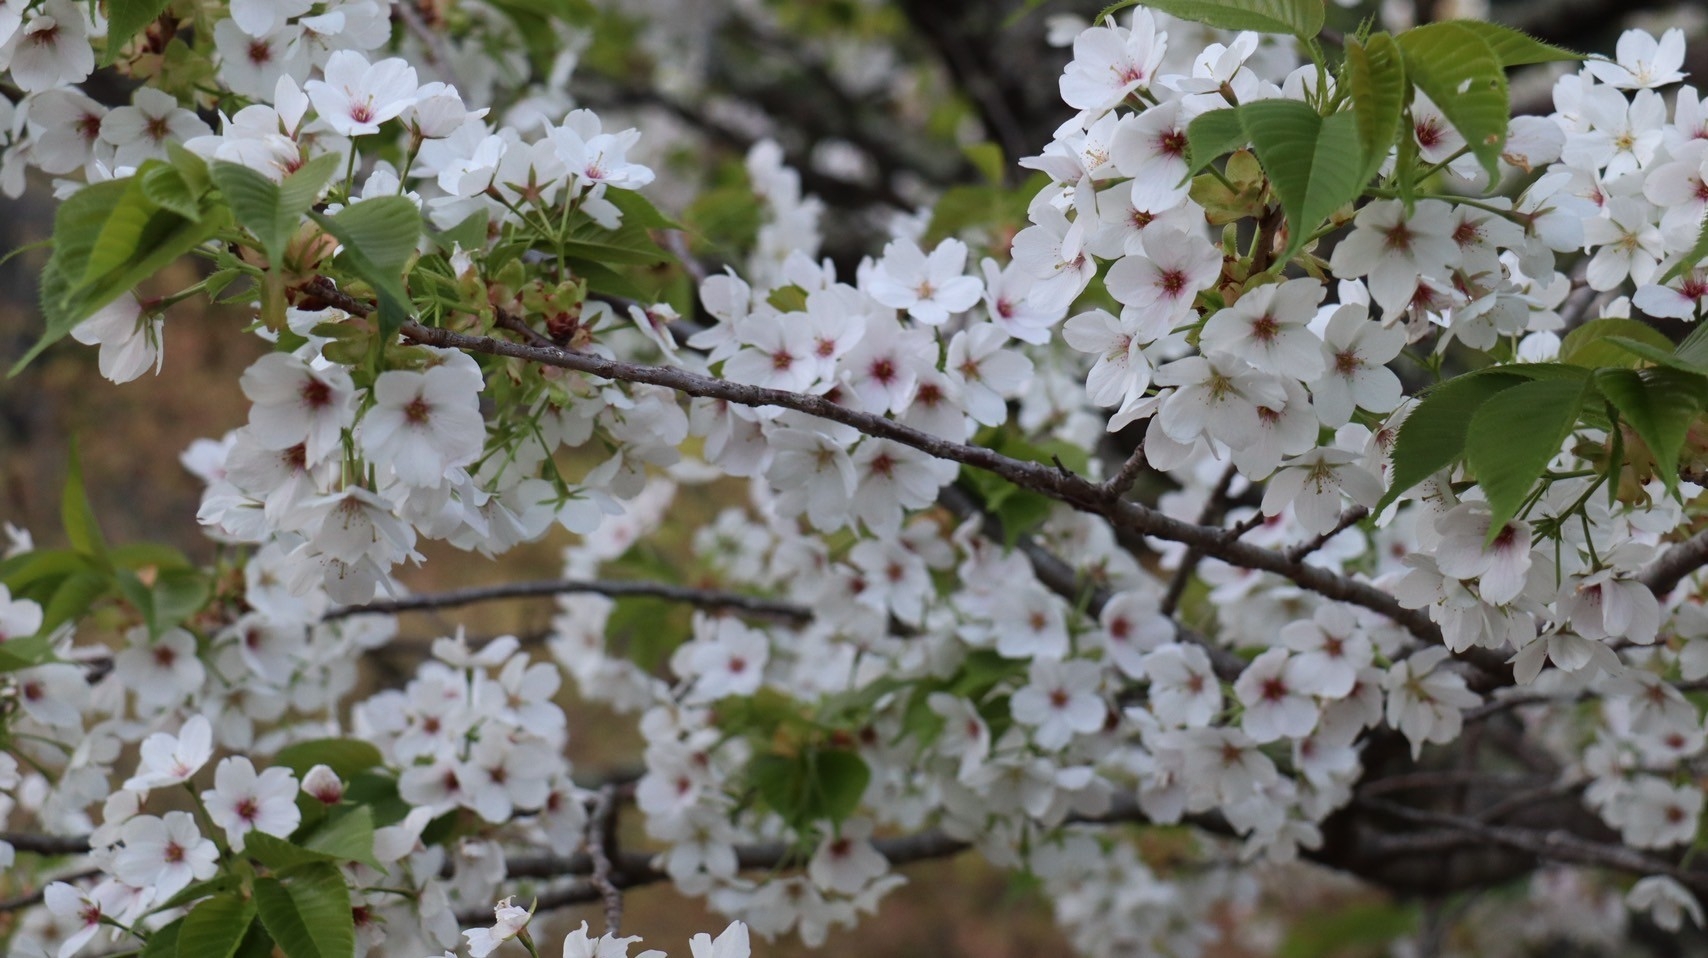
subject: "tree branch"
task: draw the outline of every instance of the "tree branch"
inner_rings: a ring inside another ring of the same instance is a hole
[[[1405,821],[1457,833],[1472,841],[1499,845],[1555,862],[1601,867],[1640,876],[1667,875],[1701,894],[1708,891],[1708,875],[1679,868],[1664,860],[1647,855],[1622,845],[1609,845],[1584,839],[1564,829],[1544,831],[1513,826],[1493,825],[1456,815],[1430,811],[1372,798],[1360,797],[1354,802],[1375,812]],[[1396,848],[1406,840],[1404,836],[1389,838]]]
[[[62,836],[15,832],[0,832],[0,841],[12,845],[15,850],[34,854],[53,856],[87,854],[90,848],[87,836]]]
[[[1050,465],[1015,459],[982,447],[949,441],[880,416],[845,408],[821,396],[796,393],[731,382],[672,367],[632,363],[557,348],[535,347],[408,322],[400,330],[408,340],[428,345],[520,359],[616,380],[662,386],[690,396],[702,396],[754,407],[775,406],[851,426],[870,436],[891,440],[940,458],[986,470],[1029,490],[1045,494],[1079,510],[1104,517],[1121,529],[1199,547],[1205,555],[1235,566],[1274,573],[1326,598],[1358,605],[1387,616],[1426,643],[1440,643],[1440,631],[1424,611],[1404,608],[1390,595],[1372,585],[1319,567],[1293,561],[1281,553],[1228,538],[1227,530],[1206,527],[1173,518],[1147,506],[1110,496],[1103,485]]]
[[[623,910],[622,890],[613,881],[614,871],[610,853],[615,851],[614,842],[617,811],[615,787],[608,785],[599,790],[586,829],[586,845],[592,866],[590,884],[597,890],[604,905],[605,934],[614,937],[619,934]]]
[[[748,616],[798,624],[810,621],[814,614],[811,610],[795,604],[739,594],[647,581],[611,580],[546,580],[509,583],[414,596],[333,609],[321,621],[330,621],[358,615],[383,614],[452,608],[490,601],[517,598],[533,598],[582,593],[598,594],[613,598],[632,597],[656,598],[716,610],[730,610]]]
[[[1161,614],[1172,617],[1203,557],[1203,551],[1195,546],[1186,550],[1170,582],[1160,605]],[[1238,474],[1237,469],[1231,462],[1225,469],[1204,503],[1198,516],[1197,523],[1201,526],[1219,525],[1226,510],[1228,494],[1233,481]]]
[[[1028,534],[1015,536],[1014,547],[1026,557],[1040,583],[1076,608],[1083,600],[1086,617],[1096,621],[1112,595],[1107,588],[1084,579],[1067,562],[1050,551]],[[989,540],[1000,543],[1009,541],[1000,519],[982,508],[971,495],[957,485],[950,485],[940,492],[938,502],[960,518],[981,517],[981,533]],[[1245,667],[1246,662],[1224,647],[1215,644],[1175,623],[1180,640],[1197,644],[1206,651],[1218,676],[1227,682],[1237,679]]]
[[[1658,597],[1663,599],[1674,590],[1683,579],[1708,563],[1708,530],[1704,530],[1684,541],[1673,546],[1645,571],[1640,580]]]

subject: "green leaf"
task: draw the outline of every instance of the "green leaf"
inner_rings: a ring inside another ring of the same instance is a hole
[[[1109,14],[1137,3],[1180,18],[1229,30],[1294,35],[1303,38],[1315,37],[1322,29],[1325,17],[1323,0],[1128,0],[1105,9],[1096,22],[1101,23]]]
[[[196,219],[201,215],[200,194],[196,192],[180,171],[170,166],[154,165],[139,173],[139,179],[144,197],[157,206],[177,214],[187,219]]]
[[[378,267],[392,273],[400,273],[416,251],[422,230],[421,212],[411,200],[400,196],[385,196],[358,202],[341,210],[330,219],[337,227],[334,233],[344,244],[357,246],[364,256]]]
[[[1708,373],[1708,368],[1680,357],[1676,351],[1660,348],[1647,341],[1639,340],[1620,335],[1610,335],[1603,338],[1606,342],[1614,344],[1624,351],[1662,366],[1685,372]]]
[[[59,204],[54,219],[52,252],[42,274],[40,290],[41,305],[48,322],[44,336],[11,369],[9,375],[14,376],[48,346],[66,334],[82,317],[73,318],[64,303],[72,291],[71,264],[81,265],[89,259],[108,216],[128,188],[123,180],[112,180],[88,185]]]
[[[1463,375],[1439,384],[1424,394],[1420,403],[1405,419],[1396,438],[1392,459],[1393,475],[1390,488],[1377,507],[1378,512],[1414,486],[1451,465],[1463,455],[1469,423],[1474,413],[1486,402],[1498,394],[1523,382],[1518,376],[1495,372]]]
[[[342,161],[338,154],[325,154],[305,163],[278,184],[247,166],[226,162],[215,163],[209,171],[211,179],[225,197],[240,224],[257,238],[273,266],[282,265],[290,242],[301,225],[302,220]]]
[[[368,742],[347,738],[326,738],[299,742],[285,747],[274,755],[274,764],[290,767],[300,779],[315,765],[325,764],[346,781],[361,772],[383,764],[383,756],[377,748]]]
[[[379,304],[379,337],[382,342],[388,342],[410,317],[410,295],[399,275],[400,270],[388,270],[368,256],[355,235],[345,231],[335,218],[309,209],[309,217],[344,245],[337,255],[349,269],[374,289],[374,298]],[[417,232],[420,227],[420,220],[417,216]]]
[[[1500,58],[1478,30],[1459,20],[1427,24],[1400,33],[1397,40],[1403,54],[1406,73],[1415,87],[1425,92],[1462,136],[1492,178],[1498,177],[1498,165],[1510,121],[1510,106],[1507,82]]]
[[[251,922],[247,933],[237,948],[233,958],[272,958],[274,951],[274,942],[262,923],[258,920]]]
[[[355,941],[349,889],[339,869],[330,863],[317,862],[290,869],[286,881],[271,877],[257,878],[253,888],[255,906],[265,929],[288,958],[347,958],[354,953]]]
[[[1612,367],[1629,367],[1635,364],[1636,355],[1623,348],[1609,337],[1621,337],[1650,345],[1656,349],[1670,352],[1674,346],[1666,336],[1647,324],[1634,320],[1614,317],[1593,319],[1574,329],[1565,336],[1560,348],[1560,358],[1563,363],[1591,368]]]
[[[1389,33],[1376,33],[1363,43],[1352,37],[1347,38],[1345,48],[1346,80],[1350,94],[1364,163],[1359,177],[1361,188],[1373,178],[1386,158],[1400,131],[1407,89],[1403,58],[1397,44]]]
[[[856,810],[870,780],[870,769],[858,754],[849,750],[808,748],[793,756],[768,753],[757,756],[749,766],[748,773],[761,798],[796,831],[804,831],[814,823],[825,820],[839,824]]]
[[[132,177],[89,185],[60,205],[55,218],[53,252],[41,276],[40,291],[42,310],[47,321],[43,336],[10,369],[13,376],[81,322],[181,256],[210,239],[225,225],[228,215],[223,206],[211,208],[195,221],[157,206],[145,196]],[[91,271],[91,264],[98,264],[103,268]]]
[[[365,807],[356,807],[329,821],[303,841],[303,847],[338,861],[357,861],[383,871],[383,867],[374,858],[374,819],[371,811]]]
[[[55,661],[48,634],[45,629],[34,636],[11,639],[0,643],[0,673],[12,672]]]
[[[104,563],[108,548],[86,493],[76,441],[71,444],[64,487],[61,494],[60,509],[62,525],[69,542],[77,551]]]
[[[108,18],[106,44],[102,64],[107,65],[114,62],[123,46],[133,37],[147,28],[170,6],[170,0],[109,0],[107,7]]]
[[[44,603],[42,637],[61,624],[81,617],[87,612],[93,603],[104,596],[112,589],[114,582],[112,575],[104,571],[73,574],[63,579],[55,589],[48,601]]]
[[[157,573],[150,592],[153,614],[151,626],[157,633],[180,625],[204,608],[212,593],[212,584],[207,576],[197,569],[166,569]]]
[[[178,951],[178,939],[186,919],[181,917],[151,933],[138,958],[176,958]]]
[[[1188,176],[1198,173],[1218,157],[1241,147],[1248,142],[1249,136],[1241,119],[1240,107],[1209,110],[1194,118],[1188,126]]]
[[[1653,456],[1657,472],[1670,492],[1676,486],[1678,475],[1678,460],[1689,426],[1699,418],[1708,402],[1708,377],[1667,368],[1638,371],[1606,368],[1597,373],[1596,383],[1601,392],[1648,447]]]
[[[101,565],[83,554],[72,549],[36,549],[0,561],[0,583],[4,583],[15,596],[39,586],[78,572],[101,572]]]
[[[646,290],[627,276],[598,262],[569,256],[563,262],[572,275],[586,281],[590,292],[622,297],[639,301],[651,301]]]
[[[1492,50],[1503,67],[1508,68],[1516,66],[1565,61],[1579,61],[1585,59],[1583,55],[1539,40],[1521,31],[1493,22],[1466,19],[1447,22],[1461,25],[1476,33]]]
[[[1579,411],[1590,388],[1588,382],[1569,379],[1538,379],[1507,388],[1480,405],[1471,417],[1465,443],[1467,461],[1492,510],[1491,534],[1496,533],[1515,514],[1578,421]]]
[[[1674,350],[1674,355],[1697,371],[1708,373],[1708,324],[1698,324]]]
[[[609,264],[655,265],[669,260],[669,255],[652,240],[645,225],[626,219],[617,230],[608,230],[589,219],[583,219],[572,228],[563,247],[563,255]]]
[[[165,901],[155,903],[154,907],[161,910],[186,906],[201,899],[239,888],[239,881],[232,875],[219,875],[206,881],[193,882]]]
[[[1285,262],[1329,215],[1358,197],[1364,186],[1362,156],[1356,118],[1350,113],[1338,113],[1325,118],[1304,103],[1276,98],[1245,104],[1238,112],[1285,212],[1290,231],[1288,247],[1278,260]]]
[[[680,230],[683,225],[657,209],[655,205],[637,190],[607,190],[604,198],[622,213],[621,225],[649,229],[667,229]],[[1000,148],[987,144],[995,152],[995,162],[1000,164],[1002,160]],[[966,148],[970,152],[977,146]],[[1000,181],[1000,168],[996,177]]]
[[[186,917],[178,935],[177,948],[178,954],[187,958],[231,958],[247,933],[256,911],[256,903],[233,894],[226,894],[209,898],[196,905]]]
[[[257,831],[251,831],[245,837],[244,856],[251,858],[273,870],[280,871],[305,865],[330,863],[329,857],[321,853],[308,850],[281,838]]]

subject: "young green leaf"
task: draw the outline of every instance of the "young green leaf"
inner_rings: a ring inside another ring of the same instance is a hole
[[[1534,380],[1505,389],[1481,404],[1470,420],[1465,446],[1467,462],[1488,502],[1492,514],[1491,535],[1519,512],[1517,511],[1577,423],[1580,409],[1591,387],[1587,380],[1559,378]]]
[[[343,244],[339,256],[352,272],[372,288],[377,300],[382,340],[388,340],[409,317],[412,303],[401,276],[403,266],[414,249],[422,227],[419,212],[409,200],[401,197],[385,197],[369,200],[331,216],[312,210],[307,215]],[[345,216],[372,204],[380,204],[379,209],[353,216]],[[397,202],[409,207],[406,217]]]
[[[346,207],[330,218],[337,227],[335,234],[344,244],[357,246],[364,256],[378,267],[387,271],[400,273],[415,253],[422,230],[421,212],[411,200],[400,196],[387,196],[366,200]]]
[[[107,546],[87,495],[82,473],[77,443],[74,441],[71,445],[60,505],[61,521],[68,540],[76,550],[105,564],[107,552]]]
[[[337,154],[326,154],[307,162],[278,184],[249,167],[229,162],[217,162],[209,169],[210,178],[225,197],[240,224],[260,242],[271,263],[282,264],[289,244],[301,224],[303,218],[318,197],[328,180],[339,167],[341,159]]]
[[[1585,60],[1583,55],[1539,40],[1521,31],[1493,22],[1466,19],[1449,21],[1471,30],[1487,43],[1503,67],[1508,68],[1517,66],[1552,62]]]
[[[201,215],[200,193],[195,190],[180,171],[170,166],[145,164],[145,169],[139,171],[138,177],[144,197],[155,205],[188,219],[196,219]]]
[[[1462,136],[1492,178],[1498,176],[1498,165],[1510,120],[1510,106],[1507,82],[1501,60],[1480,32],[1463,21],[1448,21],[1424,25],[1401,33],[1396,39],[1403,55],[1406,73],[1416,88],[1426,93]]]
[[[1414,486],[1451,465],[1463,455],[1469,423],[1475,412],[1486,402],[1498,394],[1525,381],[1518,376],[1495,372],[1463,375],[1439,384],[1424,394],[1421,402],[1407,417],[1400,428],[1392,455],[1393,473],[1390,488],[1377,507],[1379,511]]]
[[[1240,107],[1240,117],[1286,214],[1290,233],[1288,247],[1279,260],[1285,262],[1329,215],[1359,196],[1365,183],[1360,178],[1363,166],[1356,118],[1349,112],[1323,117],[1307,105],[1292,100],[1274,99],[1254,102]]]
[[[1596,383],[1601,392],[1648,447],[1652,454],[1657,472],[1670,492],[1678,481],[1678,460],[1688,428],[1699,418],[1708,402],[1708,377],[1663,367],[1639,372],[1625,369],[1603,369],[1596,374]]]
[[[1347,38],[1345,50],[1346,80],[1351,97],[1353,115],[1356,121],[1363,166],[1359,179],[1361,186],[1369,182],[1385,160],[1399,133],[1404,111],[1406,84],[1404,64],[1398,45],[1390,34],[1376,33],[1360,44],[1355,38]]]
[[[109,0],[107,7],[107,31],[105,51],[102,60],[103,65],[109,65],[115,61],[120,51],[130,39],[151,25],[170,6],[170,0]]]

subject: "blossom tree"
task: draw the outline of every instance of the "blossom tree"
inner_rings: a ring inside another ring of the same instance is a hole
[[[56,549],[15,528],[0,570],[0,821],[8,955],[558,955],[535,931],[542,911],[598,902],[604,926],[567,935],[564,958],[625,956],[624,892],[668,881],[732,921],[689,942],[694,958],[747,958],[751,933],[819,943],[903,885],[908,862],[968,853],[1034,876],[1075,946],[1087,955],[1197,955],[1268,890],[1340,875],[1434,903],[1497,887],[1507,948],[1520,909],[1545,928],[1616,940],[1630,919],[1681,936],[1702,923],[1703,681],[1708,675],[1706,475],[1708,114],[1682,74],[1684,33],[1625,33],[1613,58],[1588,58],[1487,21],[1333,26],[1322,0],[1146,0],[1080,23],[1059,20],[1061,125],[1010,168],[973,132],[963,158],[986,182],[941,190],[889,174],[897,142],[868,136],[848,183],[900,208],[856,265],[824,257],[827,208],[774,140],[753,138],[735,185],[674,180],[649,136],[566,96],[590,36],[624,24],[595,3],[393,3],[386,0],[7,0],[0,5],[1,187],[52,185],[59,202],[40,284],[41,337],[19,367],[66,337],[97,348],[99,373],[119,384],[159,369],[176,310],[200,298],[238,307],[267,352],[241,375],[247,420],[184,455],[206,488],[196,520],[224,548],[207,568],[164,546],[107,541],[73,462]],[[552,595],[559,608],[545,642],[444,635],[395,687],[357,688],[360,663],[395,639],[401,613]],[[488,558],[562,528],[559,578],[412,595],[396,577],[429,541]],[[564,683],[633,723],[646,744],[632,771],[572,769]],[[1552,67],[1552,113],[1514,116],[1507,72]],[[728,508],[687,531],[680,496],[714,488]],[[691,562],[647,563],[649,542],[670,534]],[[180,258],[200,264],[193,285],[162,289]],[[718,237],[715,214],[736,209],[753,228]],[[693,614],[635,617],[638,599]]]

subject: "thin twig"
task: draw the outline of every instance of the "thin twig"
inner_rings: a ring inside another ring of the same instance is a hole
[[[1085,580],[1064,560],[1039,543],[1030,535],[1020,534],[1014,537],[1014,548],[1026,557],[1040,583],[1073,606],[1078,608],[1082,601],[1086,617],[1096,621],[1113,594],[1105,587]],[[968,492],[955,484],[942,489],[937,502],[960,518],[981,517],[981,534],[993,542],[1007,542],[1008,538],[1000,518],[982,508]],[[1244,670],[1246,663],[1231,651],[1176,623],[1176,631],[1181,641],[1199,645],[1207,654],[1218,677],[1231,682]]]
[[[44,900],[46,884],[34,890],[8,899],[0,900],[0,914],[5,914],[41,904]],[[51,880],[74,884],[104,874],[101,869],[86,869]]]
[[[1708,875],[1683,869],[1630,848],[1589,841],[1563,829],[1544,831],[1511,826],[1493,825],[1455,815],[1435,812],[1372,798],[1358,797],[1354,802],[1372,811],[1413,823],[1455,831],[1482,842],[1507,847],[1544,859],[1562,863],[1603,867],[1639,876],[1666,875],[1701,893],[1708,891]]]
[[[609,580],[544,580],[475,587],[344,607],[328,611],[321,621],[330,621],[358,615],[383,614],[451,608],[495,600],[544,597],[568,594],[598,594],[613,598],[634,597],[657,598],[715,610],[730,610],[749,616],[799,624],[810,621],[814,616],[811,610],[798,605],[751,596],[650,581]]]
[[[1147,465],[1142,440],[1118,470],[1104,485],[1105,493],[1112,497],[1123,497],[1132,487]]]
[[[1300,562],[1320,549],[1336,536],[1368,516],[1369,510],[1363,506],[1356,506],[1344,512],[1333,528],[1287,551],[1286,555],[1290,561]]]
[[[604,905],[605,934],[614,937],[619,934],[623,911],[622,891],[616,883],[611,854],[615,852],[615,827],[617,814],[614,787],[607,785],[599,790],[586,828],[586,845],[592,866],[590,883],[599,893]]]
[[[1161,602],[1160,611],[1162,615],[1171,617],[1177,609],[1187,587],[1204,555],[1202,550],[1194,545],[1186,550]],[[1224,470],[1216,486],[1212,489],[1199,514],[1197,524],[1201,526],[1218,525],[1226,508],[1228,492],[1237,473],[1237,469],[1231,462]]]

